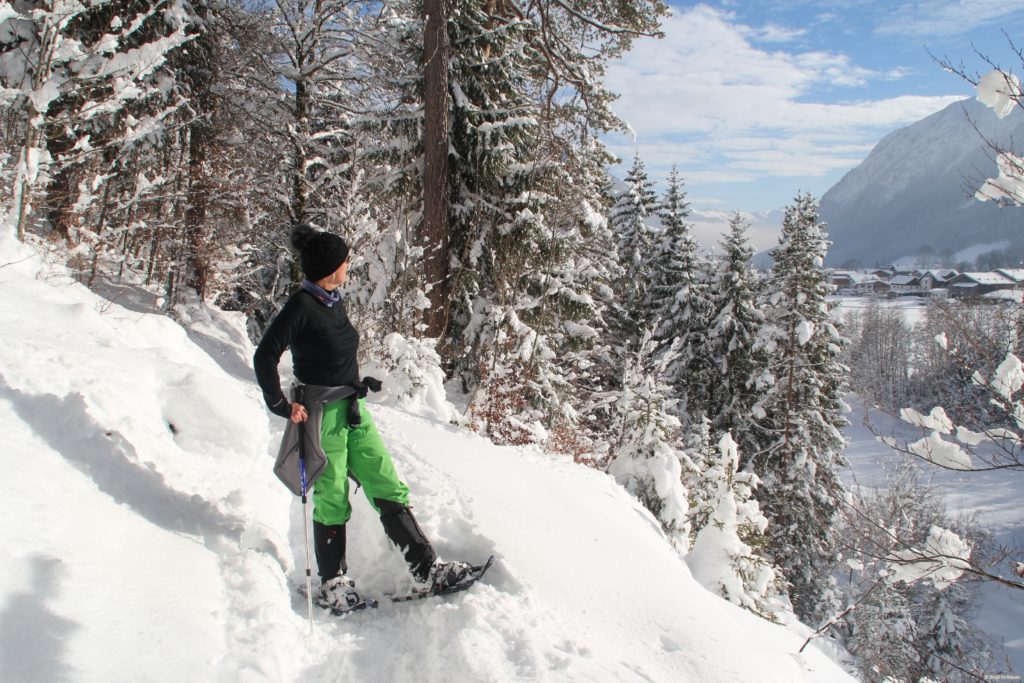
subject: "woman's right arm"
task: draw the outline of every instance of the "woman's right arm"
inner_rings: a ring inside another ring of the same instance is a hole
[[[263,393],[264,399],[271,412],[290,420],[293,416],[293,408],[281,389],[278,367],[281,356],[290,343],[296,332],[301,326],[301,317],[297,306],[292,306],[290,299],[271,323],[265,332],[254,353],[253,362],[257,381]]]

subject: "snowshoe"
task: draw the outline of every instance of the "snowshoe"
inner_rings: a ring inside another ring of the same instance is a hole
[[[378,602],[371,598],[364,598],[355,590],[353,581],[346,576],[338,576],[323,583],[314,594],[314,602],[319,608],[329,610],[333,616],[342,616],[354,612],[378,606]],[[306,585],[299,585],[299,593],[306,597]]]
[[[429,578],[425,586],[415,589],[409,593],[401,595],[391,595],[387,596],[391,602],[402,602],[449,594],[466,590],[479,580],[487,571],[495,559],[493,555],[483,565],[474,566],[464,562],[438,562],[431,568]]]

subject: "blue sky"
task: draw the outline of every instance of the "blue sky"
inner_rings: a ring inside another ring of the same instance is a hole
[[[1024,0],[722,0],[703,3],[672,3],[673,15],[663,22],[664,39],[639,39],[630,53],[610,67],[605,82],[621,98],[612,106],[636,134],[610,137],[607,142],[624,163],[612,171],[621,177],[637,151],[659,186],[673,163],[678,165],[694,207],[699,209],[756,211],[779,209],[800,190],[820,195],[860,162],[884,135],[974,94],[970,84],[942,70],[927,52],[963,65],[970,72],[984,73],[991,68],[974,52],[974,46],[1001,66],[1019,74],[1024,67],[1003,34],[1004,30],[1019,46],[1024,46]]]

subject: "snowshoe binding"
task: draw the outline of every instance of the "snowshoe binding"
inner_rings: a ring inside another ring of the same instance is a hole
[[[354,588],[354,581],[343,575],[333,578],[321,584],[320,588],[314,593],[314,603],[322,609],[329,610],[333,616],[343,616],[350,613],[370,608],[375,608],[379,605],[375,599],[362,597]],[[299,594],[306,595],[305,585],[299,587]]]

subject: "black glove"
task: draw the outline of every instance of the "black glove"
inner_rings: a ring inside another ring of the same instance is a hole
[[[362,383],[371,391],[375,393],[380,391],[382,387],[382,382],[376,378],[367,376],[362,379]]]
[[[347,413],[347,422],[349,427],[358,427],[361,423],[361,416],[359,404],[359,396],[353,396],[350,402]]]

